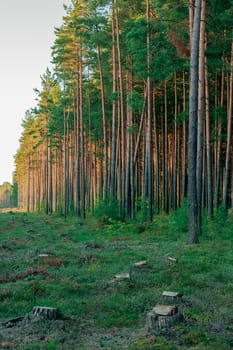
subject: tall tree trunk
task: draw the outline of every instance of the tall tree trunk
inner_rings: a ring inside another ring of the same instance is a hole
[[[49,136],[48,143],[48,165],[49,175],[48,192],[48,209],[49,213],[52,213],[53,209],[53,161],[52,150],[51,139]]]
[[[189,28],[190,44],[190,50],[192,45],[193,30],[194,14],[194,9],[195,5],[194,4],[195,0],[189,0]]]
[[[160,185],[159,171],[160,167],[159,166],[160,164],[159,159],[158,140],[157,122],[156,118],[155,105],[155,91],[154,89],[153,96],[153,117],[154,135],[155,155],[154,170],[155,168],[155,206],[157,213],[159,212],[160,208],[160,189],[159,185]]]
[[[203,163],[203,140],[204,136],[205,106],[205,46],[206,48],[205,41],[205,20],[206,4],[205,0],[202,0],[201,11],[200,33],[199,54],[199,68],[198,66],[199,71],[198,90],[198,113],[197,136],[197,167],[196,174],[197,178],[196,182],[197,188],[197,199],[198,221],[198,231],[201,235],[202,227],[202,221],[201,217],[202,217],[201,213],[202,209],[202,195]]]
[[[76,170],[76,187],[75,185],[76,191],[75,197],[76,199],[76,213],[78,217],[81,217],[80,195],[80,183],[81,173],[80,168],[81,170],[80,161],[80,117],[79,104],[80,96],[79,89],[80,73],[78,72],[77,80],[76,95],[76,102],[74,103],[76,115],[76,124],[75,122],[76,127],[75,129],[76,135],[76,139],[75,143],[76,149],[76,166],[75,164]]]
[[[150,66],[150,22],[149,24],[150,18],[150,2],[151,1],[147,0],[146,6],[147,28],[147,90],[148,88],[147,97],[147,128],[146,139],[147,137],[146,146],[146,151],[148,182],[148,220],[152,222],[153,216],[153,181],[152,158],[152,124],[151,97],[151,89]]]
[[[178,132],[177,127],[177,77],[175,72],[174,77],[174,124],[173,143],[173,152],[172,171],[172,206],[174,210],[177,208],[177,158],[178,160],[177,153],[178,148],[177,146],[178,142],[178,138],[177,136]]]
[[[68,199],[69,195],[68,190],[68,149],[68,125],[67,118],[68,120],[68,115],[64,107],[64,136],[63,140],[64,154],[64,216],[66,219],[68,212]]]
[[[199,239],[198,214],[197,189],[197,179],[196,175],[197,163],[197,129],[198,107],[198,72],[199,50],[200,29],[201,11],[201,0],[195,0],[195,9],[193,30],[192,41],[191,56],[190,67],[190,84],[189,107],[189,127],[188,150],[188,209],[189,231],[188,243],[193,244],[198,243]]]
[[[217,122],[217,136],[216,155],[215,174],[216,181],[215,182],[215,193],[214,204],[215,208],[218,208],[220,203],[220,186],[221,172],[220,168],[221,160],[221,153],[222,139],[221,141],[222,135],[222,120],[221,116],[219,116]],[[224,83],[225,77],[224,70],[222,67],[221,82],[220,105],[221,109],[223,107],[224,99]],[[217,107],[217,102],[216,105]]]
[[[231,69],[230,74],[229,89],[228,106],[227,111],[228,109],[227,116],[228,114],[227,123],[227,143],[226,152],[225,173],[224,184],[223,199],[223,205],[225,210],[227,210],[228,206],[228,200],[230,184],[230,166],[231,154],[230,156],[231,150],[232,130],[232,110],[233,100],[232,102],[233,96],[233,44],[232,42],[231,51],[231,58],[230,67]]]
[[[185,119],[182,124],[182,136],[183,134],[182,143],[182,198],[186,198],[187,196],[187,122]],[[182,83],[183,91],[183,111],[186,111],[186,90],[185,83],[186,85],[185,76],[185,72],[183,72],[183,79]]]
[[[27,198],[26,196],[27,200],[27,212],[30,212],[30,204],[31,198],[30,193],[31,177],[31,173],[30,169],[31,167],[30,160],[31,162],[31,157],[32,156],[28,155],[28,158],[27,163],[28,161],[27,168]]]
[[[45,211],[47,215],[49,212],[49,146],[48,135],[46,135],[46,142],[45,159]]]
[[[169,192],[168,188],[169,184],[168,177],[168,112],[167,89],[167,83],[165,80],[164,85],[164,210],[167,214],[169,211]]]
[[[83,70],[82,53],[82,49],[80,49],[79,70],[80,77],[79,84],[79,106],[80,126],[80,143],[81,167],[81,171],[80,176],[81,174],[80,183],[81,183],[80,188],[81,212],[81,217],[85,219],[85,211],[86,207],[85,200],[86,186],[85,169],[85,165],[84,144],[84,132],[83,111]]]
[[[107,131],[106,122],[105,101],[105,91],[104,86],[103,71],[102,66],[101,51],[99,46],[98,45],[97,50],[98,62],[100,79],[101,97],[102,114],[103,132],[104,155],[103,170],[103,198],[105,199],[107,194],[108,174],[108,160],[107,151],[108,147],[107,142]]]
[[[210,134],[210,117],[209,96],[209,90],[208,77],[208,73],[207,60],[205,60],[205,82],[206,110],[206,154],[207,168],[206,166],[207,174],[207,208],[208,216],[213,219],[213,203],[212,184],[212,166],[211,155]]]
[[[127,120],[126,131],[127,129],[126,138],[126,174],[126,178],[125,182],[126,188],[125,187],[126,199],[126,213],[128,217],[134,218],[134,183],[133,160],[133,136],[132,132],[133,120],[133,114],[131,104],[132,106],[132,88],[133,90],[132,83],[132,61],[129,56],[129,64],[127,78]]]
[[[120,143],[121,147],[120,150],[121,158],[120,156],[121,168],[121,192],[120,190],[121,196],[121,204],[122,214],[124,217],[125,213],[125,136],[124,105],[124,101],[123,78],[123,74],[121,54],[120,35],[119,20],[118,7],[117,0],[114,0],[115,8],[116,39],[117,55],[118,65],[119,87],[119,97],[120,127],[121,125],[120,134]]]
[[[111,143],[111,153],[110,174],[110,191],[113,202],[116,198],[116,171],[117,173],[116,164],[116,101],[115,97],[117,89],[117,79],[116,58],[116,45],[114,44],[115,40],[115,31],[114,16],[112,19],[112,43],[113,41],[112,48],[112,70],[113,74],[112,79],[112,87],[114,98],[113,102],[112,103],[112,122]]]

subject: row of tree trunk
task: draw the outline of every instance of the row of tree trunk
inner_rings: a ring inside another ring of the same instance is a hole
[[[212,69],[207,54],[208,38],[205,25],[206,9],[206,0],[189,1],[189,33],[191,40],[190,73],[186,64],[190,57],[179,56],[180,43],[168,41],[169,35],[160,37],[153,24],[158,15],[149,0],[143,5],[134,4],[127,15],[118,0],[114,0],[106,23],[99,16],[100,26],[86,28],[93,19],[92,7],[77,1],[68,12],[64,25],[57,33],[57,40],[54,47],[55,78],[50,72],[46,72],[39,97],[38,110],[30,112],[25,121],[20,150],[16,156],[16,180],[19,190],[19,205],[30,211],[43,209],[47,213],[58,211],[67,216],[70,211],[84,218],[87,211],[95,212],[102,202],[120,217],[134,218],[139,211],[144,213],[146,219],[151,221],[155,212],[174,210],[182,205],[188,194],[189,206],[189,243],[196,243],[201,233],[201,215],[203,207],[207,208],[209,217],[213,217],[215,209],[222,204],[225,209],[229,208],[233,190],[230,181],[233,172],[232,159],[232,89],[233,51],[222,52],[221,66]],[[139,32],[127,32],[125,17],[132,22],[136,31],[139,25],[134,16],[137,12],[145,15]],[[102,42],[104,33],[112,44],[108,46]],[[89,21],[82,24],[84,11]],[[168,48],[161,58],[164,45]],[[139,42],[137,35],[142,35],[143,40]],[[175,39],[175,33],[169,36]]]

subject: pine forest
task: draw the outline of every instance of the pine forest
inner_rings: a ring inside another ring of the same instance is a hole
[[[84,218],[89,213],[94,214],[103,208],[116,219],[134,219],[140,211],[146,221],[152,221],[154,216],[161,212],[167,213],[187,204],[189,223],[189,243],[197,243],[201,231],[203,209],[211,219],[220,206],[226,211],[233,208],[233,157],[232,134],[233,58],[233,0],[201,0],[72,0],[72,5],[65,8],[66,12],[61,26],[55,29],[56,38],[51,51],[52,71],[47,69],[41,78],[41,90],[35,89],[37,106],[27,110],[23,119],[23,130],[20,141],[20,147],[15,157],[14,185],[18,187],[18,205],[28,211],[40,211],[48,214],[56,212],[66,216],[72,214]]]

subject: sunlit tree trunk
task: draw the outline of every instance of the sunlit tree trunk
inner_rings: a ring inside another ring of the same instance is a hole
[[[79,70],[80,77],[79,84],[79,106],[80,126],[80,160],[81,158],[80,186],[81,214],[81,218],[85,218],[85,211],[86,207],[85,200],[86,186],[85,171],[85,164],[84,143],[84,132],[83,111],[83,70],[82,53],[82,49],[80,49]]]
[[[159,166],[160,164],[159,159],[158,140],[157,122],[156,117],[155,106],[155,102],[156,94],[154,89],[153,96],[153,116],[154,136],[154,146],[155,148],[154,153],[155,161],[154,159],[155,178],[155,206],[157,213],[159,212],[160,208],[160,190],[159,171],[160,167]]]
[[[125,187],[126,207],[126,213],[128,217],[134,218],[134,184],[133,149],[133,135],[132,131],[133,121],[133,114],[131,104],[132,106],[132,95],[133,91],[132,80],[132,64],[131,59],[132,58],[128,57],[129,63],[127,78],[127,112],[126,131],[127,129],[126,138],[126,178],[125,182],[126,188]]]
[[[108,158],[107,151],[108,147],[107,142],[107,131],[106,122],[105,101],[105,91],[104,86],[103,71],[102,66],[101,51],[99,45],[97,48],[98,63],[100,79],[101,99],[102,114],[103,132],[103,145],[104,151],[103,172],[103,198],[105,199],[107,194],[108,174]]]
[[[115,10],[115,21],[116,29],[115,27],[116,39],[117,58],[118,66],[119,88],[119,106],[120,120],[119,118],[120,124],[120,151],[121,157],[120,155],[121,169],[121,182],[120,186],[121,202],[122,215],[124,216],[125,212],[125,136],[124,103],[124,95],[123,80],[122,61],[121,54],[120,35],[118,5],[117,0],[114,0]]]
[[[68,202],[69,192],[68,194],[69,188],[68,184],[69,178],[69,174],[68,176],[69,171],[68,166],[68,125],[67,118],[68,120],[68,115],[64,107],[64,135],[63,139],[64,155],[64,217],[67,217],[68,211]]]
[[[116,109],[117,105],[116,102],[117,82],[117,78],[116,57],[116,45],[114,44],[115,40],[115,33],[114,16],[112,19],[112,43],[113,41],[112,48],[112,90],[114,98],[112,102],[112,120],[111,141],[111,153],[110,174],[110,194],[113,200],[117,199],[116,198],[116,175],[117,171],[116,166]]]

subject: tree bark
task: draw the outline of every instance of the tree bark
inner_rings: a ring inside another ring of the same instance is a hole
[[[225,172],[224,184],[223,199],[223,205],[225,210],[229,209],[228,208],[228,200],[230,184],[229,185],[230,177],[230,158],[232,134],[232,108],[233,100],[232,102],[233,96],[233,44],[232,42],[231,49],[230,75],[229,88],[228,107],[228,111],[227,116],[228,114],[227,123],[227,144],[226,151]]]
[[[206,110],[206,156],[207,168],[206,166],[207,174],[207,208],[208,216],[213,219],[213,204],[212,183],[212,167],[211,154],[210,133],[210,116],[209,97],[209,93],[208,74],[207,61],[206,59],[205,66],[205,82]]]
[[[189,107],[189,126],[188,149],[188,217],[189,229],[188,244],[194,244],[199,242],[198,219],[197,185],[196,169],[197,167],[197,128],[198,106],[198,74],[199,52],[200,29],[201,11],[201,0],[195,0],[195,10],[193,30],[192,41],[191,57],[190,64],[190,84]]]
[[[121,207],[123,217],[125,214],[125,135],[124,104],[124,97],[123,80],[122,63],[121,54],[120,35],[119,20],[118,7],[117,0],[114,0],[115,9],[116,39],[117,58],[118,62],[119,87],[119,109],[120,117],[119,115],[120,127],[120,151],[121,157],[120,155],[121,169],[121,192],[120,190],[121,196]]]
[[[204,133],[205,111],[205,16],[206,4],[205,0],[202,0],[201,10],[200,29],[199,55],[199,63],[198,68],[199,72],[198,87],[198,112],[197,135],[197,168],[196,172],[197,180],[196,179],[197,187],[197,199],[198,221],[198,231],[201,235],[202,227],[202,217],[201,213],[202,209],[202,192],[203,186],[202,182],[203,178],[203,151]]]
[[[107,142],[107,132],[106,121],[105,102],[105,91],[104,86],[103,71],[102,66],[101,51],[99,45],[97,48],[98,63],[100,79],[101,97],[102,116],[103,130],[103,136],[104,152],[103,181],[103,198],[105,199],[107,195],[108,173],[108,166],[107,147],[108,147]]]
[[[149,0],[147,0],[146,6],[147,28],[147,90],[148,88],[147,97],[147,129],[146,138],[147,138],[146,145],[147,163],[148,185],[148,221],[152,221],[153,217],[153,181],[152,176],[153,178],[152,163],[152,124],[151,97],[151,90],[150,67],[150,23],[149,25],[150,17],[150,4]]]
[[[169,197],[168,182],[169,184],[168,177],[168,112],[167,89],[167,83],[165,80],[164,85],[164,210],[167,214],[169,211]]]
[[[113,202],[116,198],[116,171],[117,173],[116,164],[116,101],[117,81],[116,60],[116,45],[114,44],[115,40],[115,31],[114,16],[112,19],[112,43],[113,41],[112,48],[112,87],[114,99],[112,103],[112,120],[111,141],[111,151],[110,172],[110,192]]]

